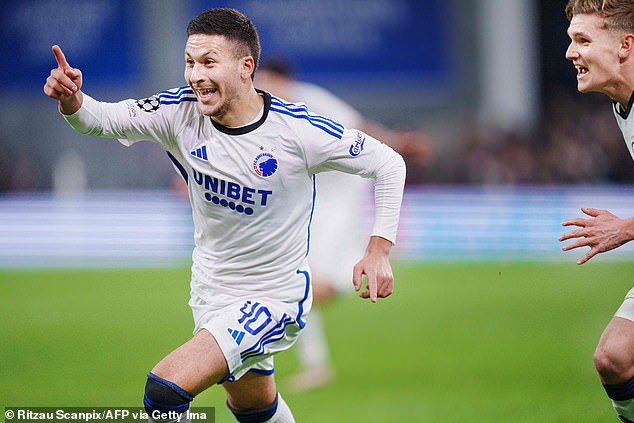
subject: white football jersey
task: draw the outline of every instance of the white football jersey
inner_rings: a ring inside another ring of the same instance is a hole
[[[85,95],[81,110],[65,118],[80,133],[119,139],[126,146],[140,140],[152,140],[164,149],[187,183],[192,208],[195,237],[192,270],[192,294],[219,308],[235,302],[235,298],[262,296],[284,301],[296,301],[307,294],[306,278],[297,276],[299,272],[307,272],[306,258],[308,251],[314,196],[314,174],[324,171],[337,170],[376,180],[375,221],[372,233],[394,242],[397,227],[406,169],[402,157],[385,145],[357,130],[347,128],[331,119],[311,113],[305,105],[285,102],[263,91],[264,107],[261,119],[241,128],[224,127],[200,112],[195,94],[186,86],[161,92],[150,98],[112,103],[99,102]]]
[[[627,111],[623,114],[619,107],[617,102],[613,102],[613,111],[617,121],[619,127],[623,135],[627,147],[634,161],[634,114],[631,113],[631,110],[634,105],[634,94],[629,103]]]

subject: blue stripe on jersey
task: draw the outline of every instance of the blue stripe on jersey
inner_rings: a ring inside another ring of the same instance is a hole
[[[171,95],[177,95],[183,92],[184,91],[188,90],[192,91],[190,86],[183,86],[181,87],[162,91],[157,94],[159,96],[164,94]]]
[[[306,282],[304,296],[298,304],[298,315],[296,319],[297,324],[303,329],[305,326],[305,322],[301,319],[304,311],[304,303],[307,299],[309,294],[310,288],[310,277],[309,272],[297,269],[297,274],[302,274],[306,277]]]
[[[308,232],[307,247],[306,256],[308,256],[310,249],[310,237],[311,233],[310,231],[313,218],[316,196],[316,175],[313,175],[313,186],[312,203],[308,227]]]
[[[191,102],[197,102],[197,98],[195,97],[183,97],[179,99],[174,101],[165,101],[162,99],[160,99],[160,103],[163,104],[167,105],[168,104],[179,104],[182,102],[190,101]]]
[[[340,139],[343,133],[344,126],[330,119],[323,116],[310,113],[306,105],[302,105],[284,102],[275,97],[271,97],[271,110],[275,111],[297,118],[305,119],[314,126],[319,128]],[[339,134],[339,135],[332,134],[334,133]]]
[[[168,157],[169,157],[173,164],[178,170],[185,181],[188,185],[188,175],[184,167],[171,153],[167,152]]]
[[[333,131],[326,127],[319,124],[313,120],[312,120],[310,115],[298,115],[291,112],[287,110],[278,108],[273,106],[273,103],[269,110],[275,112],[287,115],[299,119],[304,119],[308,121],[312,125],[320,129],[338,139],[342,139],[342,134]]]
[[[196,97],[193,90],[188,86],[184,86],[177,89],[162,91],[157,94],[161,104],[179,104],[184,101],[197,101]]]
[[[318,122],[322,122],[326,124],[330,127],[341,132],[344,130],[344,126],[333,120],[324,116],[315,114],[309,111],[307,106],[303,104],[289,103],[285,102],[278,98],[272,96],[271,101],[272,105],[280,106],[284,108],[289,111],[297,113],[305,113],[309,115]]]
[[[159,97],[160,98],[177,99],[182,97],[186,95],[194,95],[194,94],[193,90],[186,90],[178,94],[162,94],[162,93],[158,95]]]

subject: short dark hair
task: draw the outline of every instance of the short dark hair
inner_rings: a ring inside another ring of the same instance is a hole
[[[258,33],[255,26],[247,16],[237,10],[229,8],[213,8],[205,11],[190,21],[187,27],[187,33],[188,37],[195,34],[220,35],[235,43],[238,47],[236,53],[238,57],[251,56],[254,61],[255,68],[257,68],[260,57],[261,49]]]
[[[565,10],[568,20],[571,20],[574,15],[581,14],[592,14],[596,13],[605,19],[605,23],[606,29],[623,31],[631,33],[634,32],[634,2],[631,0],[569,0]]]

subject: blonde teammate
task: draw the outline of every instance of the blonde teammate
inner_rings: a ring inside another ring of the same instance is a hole
[[[571,40],[565,57],[573,62],[577,70],[577,87],[580,92],[602,92],[612,100],[614,114],[624,137],[627,149],[634,159],[634,114],[631,110],[634,104],[634,2],[630,0],[570,0],[566,8],[566,13],[570,22],[568,33]],[[605,389],[622,421],[632,423],[634,419],[634,289],[632,289],[601,336],[594,358],[596,368]],[[567,220],[562,225],[578,227],[561,235],[560,241],[574,239],[562,248],[568,250],[583,247],[591,248],[577,263],[583,264],[598,254],[614,249],[634,239],[634,218],[622,219],[605,210],[585,207],[581,210],[588,217]]]

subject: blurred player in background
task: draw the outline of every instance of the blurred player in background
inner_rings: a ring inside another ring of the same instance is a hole
[[[328,172],[319,174],[316,178],[316,198],[310,237],[309,261],[313,275],[312,281],[314,304],[318,306],[326,305],[338,295],[352,290],[352,267],[364,248],[366,230],[364,220],[368,210],[371,187],[367,180],[350,175]],[[348,127],[357,128],[389,145],[408,159],[424,162],[428,161],[432,153],[432,145],[427,136],[419,132],[391,130],[377,122],[365,118],[351,106],[322,87],[295,79],[289,62],[282,59],[264,61],[259,67],[255,79],[255,86],[284,100],[293,102],[302,101],[315,113],[337,117],[341,123]],[[297,392],[322,386],[330,382],[335,376],[321,314],[318,309],[312,309],[309,323],[297,341],[296,351],[300,367],[300,371],[289,379],[289,386]]]
[[[400,155],[375,139],[355,129],[349,129],[331,119],[310,113],[305,107],[287,103],[253,87],[253,77],[260,55],[259,37],[253,23],[236,9],[210,9],[189,22],[185,50],[185,80],[190,85],[161,92],[147,99],[111,103],[99,102],[82,92],[82,73],[69,65],[59,46],[52,47],[59,67],[53,69],[44,87],[45,94],[58,101],[59,109],[71,126],[81,133],[119,139],[125,146],[144,139],[161,145],[186,181],[193,214],[195,243],[193,255],[190,302],[195,322],[194,337],[162,359],[147,376],[144,404],[148,413],[175,411],[184,413],[195,396],[214,384],[222,384],[227,394],[227,404],[239,422],[294,422],[291,411],[278,393],[273,374],[273,355],[292,346],[305,324],[312,302],[309,266],[306,259],[314,193],[314,174],[335,170],[374,179],[376,190],[376,219],[364,256],[354,267],[353,279],[360,296],[374,302],[391,294],[394,281],[388,255],[395,238],[405,177],[405,165]]]
[[[569,0],[566,9],[566,15],[570,21],[568,32],[571,41],[565,57],[573,62],[577,70],[577,86],[580,93],[599,92],[606,94],[613,102],[613,112],[624,137],[627,148],[634,159],[634,114],[631,110],[634,104],[634,0]],[[594,357],[595,365],[608,396],[612,399],[614,407],[623,422],[634,422],[634,287],[629,293],[600,338]],[[621,219],[606,210],[584,207],[581,211],[589,217],[565,220],[562,225],[578,227],[561,235],[560,241],[575,239],[563,247],[565,251],[581,247],[591,248],[577,263],[583,264],[597,254],[612,250],[634,239],[634,218]]]

